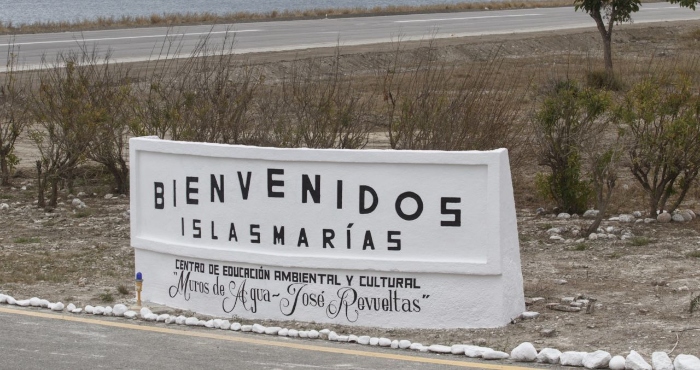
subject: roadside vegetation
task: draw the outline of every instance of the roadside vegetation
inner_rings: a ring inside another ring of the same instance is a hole
[[[376,68],[371,73],[346,62],[339,47],[332,56],[287,61],[275,70],[233,54],[234,38],[214,42],[205,36],[188,58],[175,58],[181,51],[178,40],[166,40],[156,58],[137,69],[112,61],[109,54],[86,48],[44,59],[40,70],[20,72],[15,53],[8,57],[8,72],[0,75],[0,178],[10,185],[15,168],[24,159],[15,155],[14,144],[20,135],[30,138],[41,158],[34,163],[22,163],[35,169],[37,205],[42,208],[56,208],[60,189],[75,194],[76,179],[99,166],[113,193],[128,194],[128,139],[133,136],[152,135],[172,140],[281,147],[360,149],[370,146],[399,150],[485,150],[507,147],[517,187],[536,190],[536,194],[553,209],[580,214],[591,207],[602,211],[586,233],[595,232],[613,198],[619,177],[636,180],[639,190],[633,203],[642,206],[651,218],[659,211],[674,212],[688,195],[695,193],[700,165],[700,61],[697,56],[680,56],[670,60],[642,60],[618,70],[619,85],[615,90],[596,82],[601,70],[574,70],[567,66],[535,73],[523,62],[506,58],[498,47],[467,64],[446,61],[432,41],[414,49],[397,42],[391,51],[382,52]]]

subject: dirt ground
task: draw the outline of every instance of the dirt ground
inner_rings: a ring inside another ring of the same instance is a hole
[[[532,341],[537,348],[552,347],[562,350],[592,351],[602,349],[614,354],[626,354],[633,348],[649,359],[654,351],[700,355],[700,313],[689,313],[691,298],[700,292],[700,220],[683,223],[622,223],[618,221],[604,221],[601,227],[616,237],[582,242],[571,232],[577,227],[584,228],[590,220],[578,219],[561,220],[551,214],[537,215],[535,209],[548,206],[532,195],[531,175],[535,171],[544,171],[534,165],[519,172],[516,182],[516,203],[526,298],[545,298],[530,305],[529,310],[540,312],[540,318],[516,322],[501,329],[475,330],[385,330],[325,325],[341,333],[382,336],[430,344],[473,343],[509,351],[521,342]],[[37,155],[29,141],[23,137],[16,153],[22,160],[12,188],[0,187],[0,203],[7,203],[10,209],[0,210],[0,291],[22,299],[36,297],[80,305],[108,305],[133,300],[134,253],[129,244],[129,199],[125,197],[104,198],[110,191],[106,177],[98,172],[86,173],[76,192],[89,208],[78,210],[71,206],[71,197],[64,190],[58,207],[50,213],[36,208],[31,165]],[[455,64],[481,60],[496,47],[508,58],[532,69],[533,73],[570,71],[574,73],[588,67],[601,65],[599,35],[593,30],[439,40],[440,58]],[[618,66],[642,65],[651,58],[670,58],[696,55],[700,46],[700,22],[621,26],[615,34],[614,52]],[[644,210],[638,188],[631,179],[622,179],[610,216]],[[380,59],[383,45],[343,48],[343,55],[359,68],[371,73],[374,60]],[[278,63],[301,57],[332,55],[332,49],[250,55],[248,60],[267,64],[271,69]],[[588,300],[595,308],[590,312],[565,312],[548,309],[545,304],[561,301],[565,296]],[[696,187],[683,207],[700,214],[700,192]],[[547,231],[553,227],[566,228],[561,241],[551,239]],[[286,322],[279,326],[319,329],[320,325]],[[625,233],[633,233],[633,239],[620,240]]]

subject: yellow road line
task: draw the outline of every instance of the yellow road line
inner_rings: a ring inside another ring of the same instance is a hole
[[[155,326],[138,325],[126,323],[87,318],[78,316],[47,313],[17,309],[11,309],[0,307],[0,312],[27,316],[76,322],[106,326],[119,328],[185,336],[204,338],[259,345],[282,347],[302,350],[378,358],[433,364],[447,365],[461,367],[483,369],[518,370],[532,370],[532,368],[508,365],[481,363],[412,356],[378,352],[353,350],[333,347],[318,346],[292,342],[284,342],[217,334],[204,331],[188,331],[172,329]]]

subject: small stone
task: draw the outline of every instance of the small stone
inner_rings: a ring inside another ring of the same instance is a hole
[[[562,236],[555,234],[553,235],[551,235],[549,239],[552,240],[560,241],[565,240]]]
[[[612,217],[607,220],[609,221],[619,221],[619,217]]]
[[[207,321],[206,321],[204,325],[205,327],[210,328],[214,328],[214,321],[215,320],[211,319]]]
[[[108,200],[113,198],[113,194],[106,194],[104,197],[104,199]]]
[[[304,331],[300,330],[298,333],[299,338],[308,338],[308,331]],[[337,340],[340,339],[340,336],[338,336]]]
[[[568,283],[568,281],[564,279],[555,279],[554,282],[555,284],[560,285],[564,285]]]
[[[591,233],[590,235],[589,233],[588,239],[591,240],[597,240],[598,238],[597,234],[595,233]]]
[[[104,310],[103,316],[112,316],[113,314],[113,308],[109,306],[106,306]]]
[[[619,217],[619,221],[622,222],[626,223],[630,223],[635,221],[635,216],[634,216],[630,214],[621,214]]]
[[[330,330],[328,329],[323,329],[318,333],[328,335],[330,332]]]
[[[399,343],[399,348],[401,349],[405,349],[410,348],[410,347],[412,343],[408,340],[400,340]]]
[[[585,211],[582,217],[586,219],[594,219],[598,216],[599,212],[600,211],[591,209],[586,211]]]
[[[510,354],[510,358],[515,361],[520,362],[534,362],[536,359],[538,354],[535,348],[532,343],[528,342],[524,342],[519,345],[512,350]]]
[[[552,337],[556,336],[556,329],[546,328],[541,330],[540,331],[541,336],[546,337]]]
[[[164,323],[169,325],[172,324],[176,323],[177,317],[173,316],[170,316],[166,319],[165,319]]]
[[[349,335],[348,338],[347,342],[352,343],[357,343],[358,339],[358,336],[354,335]]]
[[[93,314],[94,308],[94,307],[90,305],[86,305],[88,306],[85,306],[84,311],[85,309],[85,313],[89,314]]]
[[[509,354],[501,351],[490,350],[492,351],[487,351],[482,354],[482,358],[485,360],[500,360],[509,358]]]
[[[129,310],[123,314],[123,318],[124,317],[128,319],[135,319],[137,315],[137,314],[135,311]],[[78,310],[80,310],[79,308]]]
[[[610,227],[606,227],[605,230],[608,233],[612,233],[616,231],[616,229],[612,226],[608,226]]]
[[[672,216],[668,213],[667,212],[663,212],[657,216],[657,221],[661,223],[667,223],[671,221],[672,220]]]
[[[451,348],[450,346],[440,345],[430,345],[427,349],[431,352],[440,353],[451,353]]]
[[[102,306],[95,306],[93,310],[93,315],[103,315],[105,310],[106,309]]]
[[[427,346],[422,346],[418,349],[420,352],[424,352],[424,353],[429,351]]]
[[[147,307],[142,307],[140,310],[140,314],[141,318],[144,318],[153,312]]]
[[[625,360],[625,368],[628,370],[652,370],[652,367],[645,361],[643,357],[636,352],[637,351],[632,350],[628,355]]]
[[[559,213],[557,216],[558,219],[570,219],[571,217],[572,216],[568,213]]]
[[[552,364],[558,364],[560,359],[561,353],[559,350],[551,348],[543,348],[539,353],[536,358],[537,362]]]
[[[289,329],[287,328],[283,328],[278,331],[278,336],[288,336]]]
[[[282,328],[280,327],[268,327],[264,329],[264,333],[267,335],[277,335]]]
[[[252,332],[253,326],[251,325],[241,325],[240,330],[242,332]]]
[[[409,347],[409,349],[414,350],[419,350],[424,346],[420,343],[412,343]]]
[[[329,333],[328,334],[328,340],[333,341],[337,341],[338,335],[336,332],[332,331]]]
[[[207,321],[199,319],[196,325],[196,326],[205,327],[207,325]]]
[[[696,370],[700,369],[700,360],[697,356],[681,354],[675,357],[673,364],[674,364],[675,370]]]
[[[694,217],[693,216],[689,211],[683,210],[685,211],[680,211],[679,214],[683,217],[685,222],[687,222],[692,221]]]
[[[371,337],[369,343],[369,345],[373,346],[377,346],[379,342],[379,338],[375,337]]]
[[[308,338],[312,339],[316,339],[320,337],[320,333],[318,331],[314,330],[310,330],[309,332],[308,330]]]
[[[672,216],[672,221],[680,223],[686,222],[686,220],[682,215],[678,213],[674,213]]]
[[[113,315],[121,318],[128,309],[124,304],[115,304],[113,308]]]
[[[84,310],[81,308],[76,308],[76,309],[69,311],[74,314],[78,314],[82,312]],[[135,317],[135,313],[134,311],[134,315]],[[132,318],[134,317],[129,317]]]
[[[213,322],[213,328],[218,329],[220,329],[221,324],[222,320],[220,319],[214,319]]]
[[[461,344],[451,345],[451,351],[450,353],[454,355],[463,355],[464,353],[464,347],[468,345]]]
[[[83,202],[78,198],[73,198],[71,202],[71,206],[76,207],[80,206]]]
[[[491,351],[494,351],[490,348],[478,346],[465,346],[464,348],[464,352],[467,357],[474,358],[478,358],[482,357],[483,353]]]
[[[64,304],[60,302],[58,302],[54,304],[51,309],[53,311],[63,311],[64,307]]]
[[[393,340],[391,343],[390,347],[394,349],[400,348],[399,347],[399,341],[397,340]]]
[[[613,356],[608,365],[611,370],[625,370],[625,358],[621,356],[617,355],[619,356]]]
[[[546,213],[545,209],[541,207],[539,208],[537,208],[535,212],[537,215],[541,215]]]
[[[264,333],[266,328],[263,326],[259,324],[253,324],[252,329],[253,332],[260,334]]]
[[[632,214],[635,218],[639,218],[642,217],[642,212],[638,211],[634,211]]]
[[[349,342],[349,336],[343,335],[338,335],[337,339],[335,340],[338,342]],[[300,333],[301,335],[301,332]]]
[[[583,366],[588,369],[596,369],[607,368],[610,361],[611,357],[610,353],[601,350],[597,350],[597,351],[586,354],[583,358]]]
[[[287,336],[290,337],[298,337],[298,330],[294,329],[289,329]]]
[[[195,317],[188,317],[185,321],[185,325],[190,326],[197,326],[199,322],[199,319]]]
[[[674,366],[673,363],[666,352],[652,352],[652,366],[654,370],[674,370]]]
[[[560,356],[560,364],[564,366],[576,366],[580,367],[583,366],[583,359],[587,352],[565,351]]]
[[[67,312],[68,311],[72,311],[76,309],[77,308],[73,303],[69,303],[66,307]],[[123,316],[123,312],[122,311],[121,316]],[[126,312],[126,310],[123,311]]]
[[[380,337],[377,344],[381,347],[388,347],[390,346],[392,341],[390,339],[382,337],[381,339]]]
[[[368,336],[359,336],[357,342],[359,344],[365,345],[369,344],[371,338]]]
[[[648,224],[656,222],[657,220],[653,218],[645,218],[644,221],[645,224]]]
[[[181,315],[177,317],[176,316],[175,323],[178,325],[184,325],[187,318],[185,316]]]
[[[40,307],[41,305],[41,299],[40,299],[36,297],[33,297],[29,299],[29,305],[33,307]]]
[[[562,233],[562,229],[560,228],[551,228],[546,231],[547,234],[560,234]]]

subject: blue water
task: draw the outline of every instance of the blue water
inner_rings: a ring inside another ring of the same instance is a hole
[[[36,22],[89,20],[101,16],[111,16],[120,17],[124,15],[135,16],[167,13],[208,12],[221,14],[229,12],[235,12],[244,11],[258,13],[263,13],[275,10],[302,10],[320,8],[348,8],[357,7],[370,8],[378,6],[397,5],[426,5],[438,3],[455,3],[466,2],[474,0],[350,0],[341,1],[312,0],[173,0],[0,0],[0,21],[4,23],[11,22],[15,25]]]

